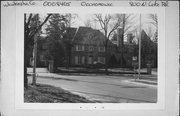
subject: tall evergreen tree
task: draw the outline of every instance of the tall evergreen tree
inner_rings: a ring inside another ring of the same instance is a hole
[[[76,16],[76,14],[53,14],[49,21],[50,23],[47,27],[46,32],[47,30],[48,40],[50,44],[49,45],[49,53],[51,60],[53,60],[55,65],[55,69],[59,66],[57,65],[64,64],[65,62],[66,68],[69,68],[71,59],[71,55],[72,41],[72,37],[73,37],[72,33],[70,29],[72,23],[75,23],[71,20],[74,19]]]

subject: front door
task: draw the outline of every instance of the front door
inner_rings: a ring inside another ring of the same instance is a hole
[[[88,59],[88,64],[93,64],[93,56],[89,56]]]

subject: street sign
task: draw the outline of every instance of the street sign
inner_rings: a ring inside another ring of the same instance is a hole
[[[138,66],[137,56],[133,56],[132,59],[132,66],[135,68],[139,67]]]
[[[132,66],[135,68],[139,67],[138,66],[138,62],[132,62]]]
[[[137,61],[137,56],[133,56],[132,59],[133,61]]]

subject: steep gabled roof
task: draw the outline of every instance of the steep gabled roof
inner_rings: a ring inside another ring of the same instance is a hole
[[[87,40],[94,39],[93,37],[99,36],[97,35],[99,34],[95,32],[97,31],[89,27],[79,27],[76,35],[74,39],[74,42],[77,43],[86,43]]]
[[[66,30],[66,34],[63,36],[68,39],[73,39],[73,38],[75,35],[77,28],[67,28]]]
[[[103,33],[98,30],[93,29],[89,27],[81,27],[77,28],[68,28],[67,31],[67,36],[65,37],[69,37],[67,38],[72,39],[72,43],[87,44],[103,45],[104,45],[105,39],[105,37]],[[108,41],[108,45],[115,45],[110,41]]]

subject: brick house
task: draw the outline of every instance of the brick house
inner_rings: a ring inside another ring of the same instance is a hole
[[[70,56],[68,60],[69,60],[70,64],[69,66],[86,66],[97,63],[105,64],[105,48],[104,44],[105,40],[105,37],[102,32],[99,31],[88,27],[80,27],[78,28],[68,28],[67,31],[68,36],[64,39],[66,39],[70,42],[71,42],[72,46],[70,50]],[[108,40],[107,57],[107,62],[109,66],[115,65],[117,67],[122,67],[120,62],[121,56],[121,47],[122,43],[121,36],[121,30],[117,30],[119,31],[116,36],[113,40]],[[124,42],[124,47],[123,54],[124,60],[123,60],[125,68],[131,68],[132,66],[132,60],[133,56],[137,56],[138,54],[138,48],[137,41],[138,37],[133,34],[130,33],[126,35],[126,41],[122,41]],[[143,48],[142,53],[142,67],[146,67],[147,62],[150,60],[153,65],[153,67],[158,67],[156,66],[157,62],[157,53],[156,45],[149,38],[145,32],[146,31],[142,31],[142,44],[147,46],[146,48],[150,48],[145,51]],[[39,67],[47,67],[50,58],[47,58],[48,54],[47,52],[48,46],[48,39],[46,36],[45,38],[41,38],[38,42],[38,46],[37,65]],[[62,63],[57,64],[59,67],[64,66],[62,60]],[[66,60],[68,59],[64,56],[64,59]],[[31,62],[32,60],[32,56],[30,60]],[[63,43],[62,41],[62,45],[64,45]]]
[[[73,40],[72,41],[73,45],[71,53],[71,66],[82,66],[89,65],[97,63],[105,64],[105,48],[104,44],[105,40],[105,37],[102,32],[98,31],[100,30],[95,30],[91,28],[87,27],[79,27],[77,30],[77,32]],[[108,62],[110,58],[113,55],[116,50],[117,46],[110,41],[108,41],[107,60]]]
[[[77,28],[68,28],[67,31],[67,36],[64,38],[68,40],[63,41],[68,43],[71,42],[72,46],[72,47],[70,50],[70,66],[85,66],[97,63],[105,64],[105,48],[104,44],[105,40],[105,35],[104,37],[103,33],[98,30],[93,29],[88,27],[81,27]],[[49,59],[53,59],[51,58],[47,58],[48,54],[47,49],[49,49],[48,44],[49,44],[48,37],[45,37],[38,40],[37,63],[37,67],[47,67],[48,65]],[[114,44],[110,41],[108,41],[107,56],[107,61],[110,62],[112,56],[116,54],[117,50],[117,45]],[[32,64],[32,56],[30,59],[30,64]],[[57,65],[59,66],[65,66],[61,64],[63,63],[59,64]],[[62,44],[65,48],[65,45],[62,40]],[[63,53],[65,60],[67,60],[65,56]]]
[[[47,56],[47,52],[48,46],[47,38],[41,37],[40,37],[37,42],[37,51],[36,66],[39,67],[46,67],[48,64],[48,60],[46,56]],[[29,62],[28,66],[33,66],[33,53],[29,52],[30,59]]]

